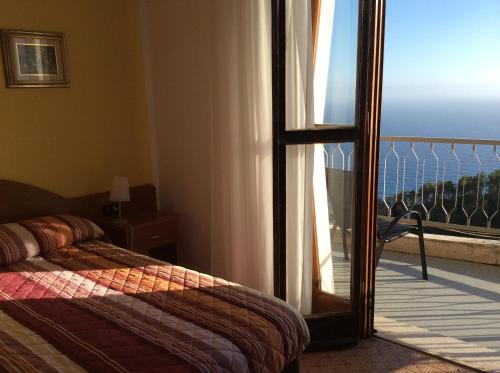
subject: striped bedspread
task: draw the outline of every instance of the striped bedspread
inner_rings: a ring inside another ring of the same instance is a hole
[[[307,344],[309,336],[303,318],[285,303],[256,291],[216,278],[135,254],[99,241],[88,241],[45,253],[43,257],[36,257],[0,269],[0,371],[48,371],[78,372],[83,371],[109,372],[113,371],[128,372],[279,372],[299,356]]]

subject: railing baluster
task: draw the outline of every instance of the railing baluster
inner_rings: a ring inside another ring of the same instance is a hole
[[[452,143],[450,152],[448,156],[443,163],[442,184],[441,203],[441,207],[445,214],[446,223],[450,223],[452,213],[456,210],[458,203],[459,183],[460,165],[460,161],[458,156],[456,153],[456,144]],[[446,168],[447,161],[452,160],[450,159],[455,159],[456,163],[456,173],[454,198],[454,202],[452,206],[449,211],[446,207],[444,202],[446,181],[451,180],[446,178],[447,166]]]
[[[430,220],[430,216],[432,211],[435,207],[437,203],[437,191],[438,171],[439,163],[438,158],[434,150],[434,143],[430,142],[430,150],[425,156],[423,160],[422,169],[421,199],[422,199],[421,205],[426,214],[425,218],[428,222]],[[426,202],[425,193],[424,194],[426,183],[426,179],[425,175],[426,165],[429,160],[429,155],[435,158],[436,164],[436,171],[434,177],[434,184],[433,189],[434,189],[432,206],[431,204],[430,207],[426,206]]]
[[[487,183],[487,178],[486,174],[487,170],[487,164],[483,165],[483,169],[479,178],[480,180],[482,177],[481,198],[482,201],[481,206],[481,211],[483,214],[486,220],[486,224],[488,227],[489,219],[489,215],[487,211],[486,203]]]
[[[486,140],[402,137],[391,136],[380,138],[389,144],[389,148],[381,157],[381,205],[387,214],[391,214],[401,195],[402,207],[408,209],[421,208],[426,221],[440,221],[444,224],[452,224],[481,226],[485,229],[500,229],[500,156],[498,152],[500,140]],[[399,143],[408,143],[408,148],[400,158],[399,153],[402,148],[395,146]],[[493,146],[493,157],[485,155],[483,149],[486,146]],[[423,143],[429,144],[429,149],[423,156],[421,148],[416,146]],[[413,189],[410,181],[415,171],[415,185]],[[450,144],[450,148],[441,148],[438,144]],[[465,155],[463,145],[468,145],[469,153]],[[402,171],[401,191],[399,184],[399,175]],[[400,160],[402,160],[402,169],[400,169]]]
[[[337,153],[339,153],[341,158],[341,163],[339,163],[339,169],[341,170],[345,170],[345,155],[341,147],[341,145],[342,144],[338,143],[337,144],[334,151],[332,153],[330,157],[331,161],[331,168],[336,168],[334,167],[335,165],[334,158]]]
[[[411,155],[415,160],[415,190],[417,189],[418,181],[417,182],[419,166],[418,157],[415,151],[414,147],[414,143],[412,140],[409,144],[409,149],[403,157],[403,178],[402,183],[403,181],[402,190],[402,203],[405,209],[409,210],[415,206],[417,199],[417,193],[414,192],[414,196],[412,205],[410,206],[407,205],[407,201],[405,200],[406,190],[406,175],[407,169],[408,159]]]
[[[466,168],[465,164],[469,159],[472,164],[476,161],[477,167],[477,180],[476,184],[475,203],[473,204],[474,210],[470,214],[465,204],[465,194],[466,178],[473,176],[464,175],[462,199],[462,209],[466,215],[467,222],[466,226],[470,226],[472,217],[475,215],[479,208],[480,181],[481,175],[481,162],[477,153],[477,145],[472,143],[472,152],[471,154],[464,163],[464,168]],[[473,168],[475,167],[472,165]]]
[[[497,188],[497,199],[496,208],[495,212],[491,215],[490,219],[489,219],[487,227],[491,229],[491,223],[496,216],[500,213],[500,176],[499,178]],[[494,145],[494,150],[496,162],[498,166],[497,170],[500,170],[500,156],[497,151],[497,145]]]
[[[353,153],[354,150],[352,148],[348,155],[348,171],[352,171],[352,161],[351,163],[352,159]]]
[[[396,203],[398,199],[399,167],[400,160],[398,155],[396,151],[395,152],[394,142],[392,142],[389,150],[386,154],[384,158],[384,172],[383,195],[383,202],[387,209],[387,216],[392,216],[392,210]],[[389,205],[386,198],[387,197],[386,192],[387,168],[387,160],[391,154],[394,154],[396,161],[396,173],[394,201]]]

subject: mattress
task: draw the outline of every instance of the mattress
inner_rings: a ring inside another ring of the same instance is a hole
[[[69,372],[92,371],[149,372],[154,371],[175,372],[279,372],[299,357],[309,340],[308,330],[303,318],[285,302],[246,287],[134,253],[97,240],[92,240],[54,250],[0,269],[0,371],[58,371]]]

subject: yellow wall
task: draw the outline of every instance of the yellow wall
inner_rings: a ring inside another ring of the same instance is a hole
[[[34,31],[65,32],[67,39],[71,88],[6,88],[1,64],[0,93],[0,178],[24,182],[50,190],[67,197],[109,190],[112,175],[127,175],[132,185],[151,182],[152,176],[149,141],[139,5],[137,0],[0,0],[0,28]]]
[[[211,171],[212,101],[211,94],[212,78],[211,52],[213,45],[211,38],[211,23],[218,20],[210,17],[210,8],[215,3],[211,1],[187,0],[143,0],[144,8],[145,42],[151,76],[152,104],[158,159],[159,193],[162,208],[179,214],[181,223],[179,227],[180,261],[185,266],[205,272],[210,272],[211,252]]]

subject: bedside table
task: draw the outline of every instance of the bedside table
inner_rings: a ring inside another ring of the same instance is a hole
[[[126,221],[103,220],[99,223],[114,245],[145,255],[151,256],[157,259],[166,261],[172,264],[176,264],[177,260],[177,241],[178,219],[176,215],[164,212],[154,212],[148,212],[136,213],[125,216]]]

